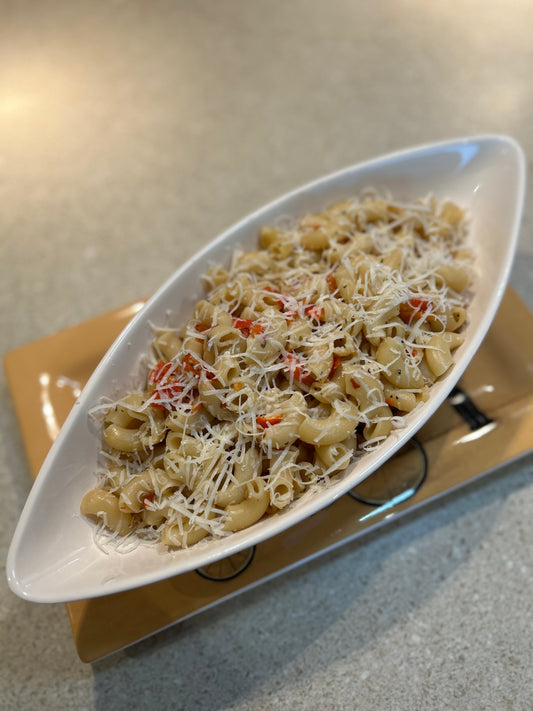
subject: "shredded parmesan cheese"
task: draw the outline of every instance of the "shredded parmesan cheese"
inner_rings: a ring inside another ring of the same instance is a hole
[[[286,218],[260,232],[257,252],[235,251],[228,269],[215,265],[204,278],[209,290],[186,324],[172,328],[154,327],[154,358],[150,359],[143,389],[94,407],[91,415],[103,418],[102,466],[98,487],[84,495],[81,512],[99,522],[95,539],[100,547],[111,545],[127,551],[141,541],[185,548],[206,537],[224,536],[267,515],[275,515],[309,492],[341,475],[353,459],[380,445],[394,429],[404,427],[408,413],[426,399],[429,388],[453,363],[449,353],[461,345],[473,260],[465,248],[466,224],[461,209],[451,203],[440,204],[431,196],[409,204],[366,194],[293,222]]]

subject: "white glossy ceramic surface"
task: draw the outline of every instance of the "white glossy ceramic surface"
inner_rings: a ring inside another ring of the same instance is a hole
[[[519,144],[506,136],[482,136],[426,145],[353,166],[293,191],[249,216],[221,235],[167,281],[121,334],[97,368],[76,403],[44,463],[19,520],[8,555],[7,570],[9,585],[18,596],[37,602],[59,602],[105,595],[144,585],[200,567],[252,545],[278,533],[329,504],[365,478],[396,451],[439,407],[474,355],[488,329],[504,293],[517,242],[525,188],[525,159]],[[410,200],[431,192],[441,199],[449,198],[466,207],[472,218],[468,241],[477,254],[474,292],[464,344],[456,352],[456,363],[449,374],[433,388],[430,400],[406,418],[409,426],[392,434],[380,448],[364,456],[329,488],[301,499],[288,510],[220,540],[205,541],[184,551],[162,552],[155,547],[142,545],[129,554],[104,554],[93,542],[93,527],[78,514],[81,497],[93,484],[100,439],[86,414],[102,397],[127,391],[142,354],[149,351],[152,333],[149,323],[165,323],[170,310],[173,322],[179,323],[189,316],[195,303],[202,295],[199,278],[210,262],[224,263],[236,246],[253,247],[260,225],[271,223],[279,215],[299,216],[320,210],[367,187],[389,191],[397,199]]]

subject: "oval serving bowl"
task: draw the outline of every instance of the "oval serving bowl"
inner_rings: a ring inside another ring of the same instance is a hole
[[[114,593],[162,580],[209,564],[269,538],[327,506],[368,476],[400,448],[441,405],[480,345],[497,310],[507,283],[517,243],[525,189],[525,157],[516,141],[504,136],[484,136],[437,143],[387,155],[343,170],[306,185],[261,208],[226,231],[178,271],[159,290],[120,335],[92,375],[47,456],[20,517],[8,554],[7,573],[11,589],[20,597],[37,602],[62,602]],[[94,527],[78,513],[82,495],[93,486],[101,436],[87,414],[105,396],[121,396],[130,389],[142,355],[149,353],[153,335],[151,324],[167,324],[170,311],[172,325],[183,324],[202,295],[200,277],[211,263],[227,264],[235,247],[254,248],[260,227],[285,214],[297,218],[320,210],[369,188],[389,192],[395,199],[409,201],[431,193],[439,199],[450,199],[467,209],[471,223],[467,242],[476,254],[473,294],[464,343],[455,353],[455,363],[446,376],[432,387],[428,401],[406,417],[407,427],[394,431],[382,445],[361,457],[334,481],[333,485],[298,500],[286,510],[221,539],[203,541],[188,549],[165,552],[155,545],[142,544],[129,553],[104,553],[94,543]]]

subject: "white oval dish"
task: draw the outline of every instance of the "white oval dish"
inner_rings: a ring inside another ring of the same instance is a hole
[[[50,451],[33,486],[13,536],[6,566],[9,585],[19,597],[38,602],[62,602],[114,593],[145,585],[201,567],[269,538],[328,505],[364,479],[402,446],[441,405],[480,345],[500,304],[509,276],[518,238],[525,188],[525,156],[516,141],[504,136],[484,136],[437,143],[399,152],[339,171],[287,194],[239,222],[215,240],[168,280],[120,335],[89,380]],[[407,417],[408,427],[394,432],[379,448],[363,456],[328,488],[302,498],[287,510],[223,539],[204,541],[186,550],[164,552],[152,545],[141,545],[128,553],[104,553],[94,544],[94,527],[79,515],[80,499],[93,486],[100,439],[87,413],[104,396],[126,392],[142,355],[149,352],[153,335],[150,324],[165,323],[170,310],[173,324],[183,323],[202,294],[199,278],[211,263],[226,263],[235,246],[254,247],[259,228],[282,215],[297,217],[323,209],[335,202],[354,195],[368,187],[390,192],[396,200],[412,200],[432,192],[439,199],[449,198],[467,209],[471,218],[468,241],[476,253],[474,293],[463,345],[456,352],[456,363],[447,376],[432,388],[430,399]]]

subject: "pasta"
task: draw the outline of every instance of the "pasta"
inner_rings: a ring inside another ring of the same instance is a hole
[[[229,269],[216,265],[205,274],[206,294],[185,326],[155,329],[152,358],[143,391],[128,394],[107,408],[103,424],[102,467],[99,484],[82,498],[81,512],[116,537],[128,536],[174,548],[190,546],[209,536],[223,536],[283,510],[301,496],[341,475],[353,459],[383,442],[426,397],[431,386],[453,366],[453,351],[462,344],[461,328],[466,323],[472,260],[465,246],[466,226],[462,209],[451,202],[441,204],[431,196],[407,205],[370,194],[334,205],[320,214],[308,215],[288,227],[266,226],[260,230],[257,251],[235,252]]]

